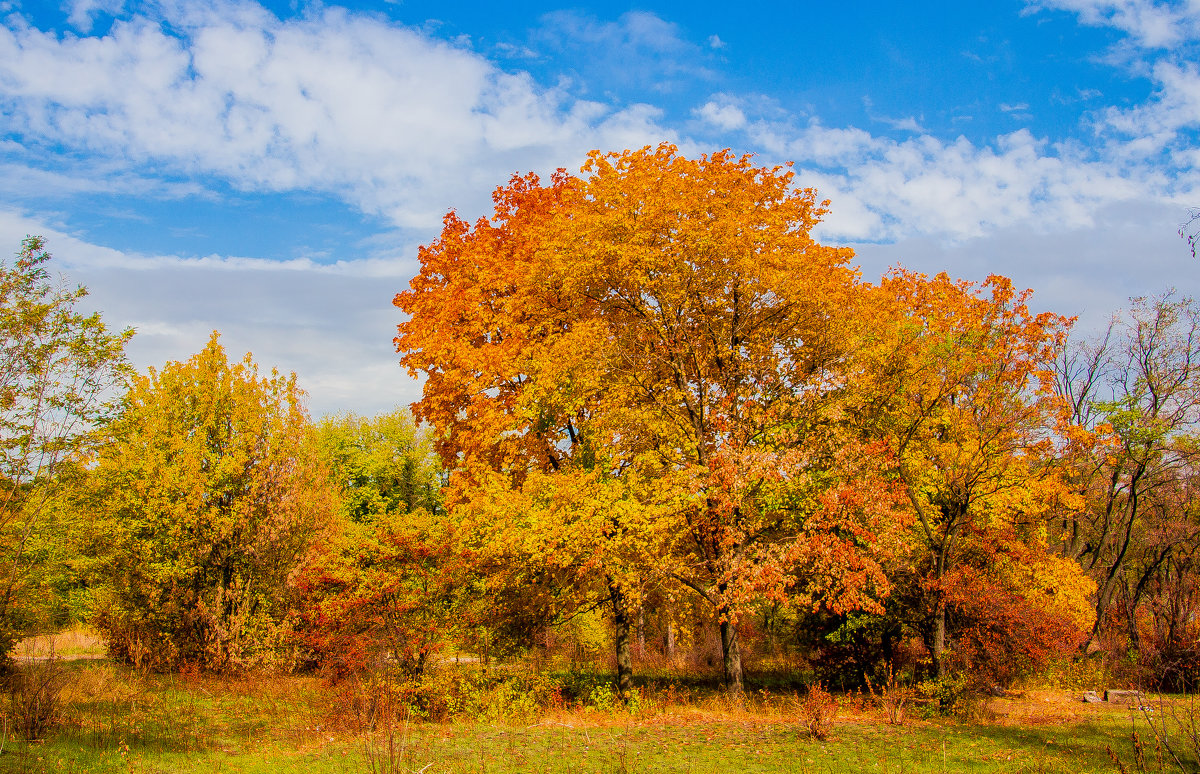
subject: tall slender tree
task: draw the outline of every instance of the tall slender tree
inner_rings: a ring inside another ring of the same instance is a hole
[[[1169,292],[1156,298],[1134,298],[1131,306],[1099,339],[1063,348],[1056,365],[1057,388],[1073,411],[1077,422],[1095,432],[1100,439],[1087,455],[1075,457],[1074,483],[1085,505],[1064,513],[1062,553],[1081,562],[1098,582],[1095,623],[1086,647],[1096,649],[1112,608],[1123,597],[1131,647],[1138,649],[1137,610],[1160,568],[1170,563],[1175,551],[1187,551],[1200,537],[1188,498],[1179,494],[1187,491],[1197,462],[1196,433],[1200,423],[1200,305]]]
[[[948,588],[977,547],[994,554],[996,544],[1017,540],[1021,550],[1007,552],[1011,560],[1034,546],[1044,555],[1044,524],[1067,491],[1060,469],[1051,464],[1056,454],[1055,438],[1066,417],[1053,388],[1051,361],[1070,321],[1048,313],[1034,314],[1027,307],[1028,294],[1016,293],[1007,279],[994,275],[981,285],[901,271],[886,277],[876,292],[877,336],[863,354],[861,421],[893,449],[895,470],[916,518],[915,542],[930,612],[925,632],[936,675],[946,675]]]
[[[0,264],[0,659],[7,658],[14,643],[36,621],[37,613],[30,605],[29,588],[44,572],[33,565],[29,542],[43,520],[60,463],[87,447],[94,425],[109,414],[116,393],[128,371],[123,350],[134,332],[111,332],[96,314],[85,314],[77,308],[87,293],[83,287],[72,289],[53,279],[48,266],[51,258],[41,237],[26,237],[15,262]]]

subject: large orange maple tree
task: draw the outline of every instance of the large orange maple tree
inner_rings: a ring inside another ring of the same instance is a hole
[[[517,177],[495,193],[496,214],[471,226],[451,213],[438,240],[420,251],[422,271],[394,302],[409,315],[395,340],[403,365],[426,382],[414,415],[436,427],[439,451],[455,472],[449,502],[476,503],[468,512],[501,523],[521,499],[503,496],[531,485],[544,494],[547,475],[577,476],[623,483],[619,486],[588,484],[603,500],[604,519],[579,519],[588,508],[531,507],[522,515],[523,555],[572,555],[577,576],[605,579],[617,630],[619,674],[628,660],[621,652],[627,605],[648,580],[647,574],[684,584],[710,604],[721,631],[727,686],[737,695],[743,687],[736,623],[739,612],[754,599],[787,592],[836,608],[870,607],[888,585],[877,559],[898,523],[891,489],[865,459],[884,450],[862,442],[840,408],[857,336],[858,285],[849,250],[819,245],[810,233],[826,210],[813,190],[795,187],[789,168],[759,168],[727,151],[688,160],[666,144],[613,154],[592,153],[579,178],[558,172],[545,187],[535,176]],[[490,509],[478,507],[480,492],[489,491]],[[593,525],[585,540],[579,524]]]

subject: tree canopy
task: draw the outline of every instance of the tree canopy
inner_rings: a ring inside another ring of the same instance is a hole
[[[16,638],[35,624],[38,614],[31,604],[30,588],[47,570],[36,568],[31,552],[46,512],[60,464],[87,447],[94,424],[106,417],[127,370],[124,351],[133,331],[111,332],[97,314],[85,314],[77,308],[88,292],[82,287],[72,289],[53,279],[48,268],[51,258],[41,237],[26,237],[15,262],[0,264],[0,658],[6,658]]]
[[[116,417],[106,424],[79,507],[89,510],[97,564],[94,573],[94,619],[115,653],[136,664],[162,669],[192,662],[214,670],[236,670],[273,660],[285,634],[282,624],[289,609],[288,579],[317,527],[329,520],[334,506],[331,488],[315,454],[310,427],[294,376],[261,376],[250,354],[231,364],[215,332],[204,349],[189,359],[135,376]]]
[[[829,203],[797,183],[789,166],[763,167],[726,150],[691,159],[668,145],[591,155],[577,174],[517,175],[494,192],[494,213],[472,223],[448,213],[439,237],[420,249],[421,271],[393,301],[407,315],[393,340],[402,364],[424,384],[412,411],[309,421],[295,375],[263,374],[250,356],[230,362],[216,335],[192,358],[133,375],[122,359],[127,338],[75,309],[83,294],[52,283],[40,239],[27,240],[15,265],[0,268],[0,652],[29,627],[39,607],[91,619],[118,658],[152,669],[319,668],[334,681],[382,680],[390,696],[438,717],[485,688],[491,655],[544,654],[570,642],[572,664],[590,647],[612,647],[618,697],[634,703],[633,661],[655,649],[721,670],[731,696],[743,694],[743,665],[804,660],[804,673],[862,688],[904,672],[936,693],[1001,686],[1070,654],[1118,653],[1132,681],[1149,674],[1180,689],[1200,681],[1200,530],[1195,503],[1200,395],[1200,310],[1174,293],[1138,300],[1097,340],[1068,342],[1072,319],[1031,310],[1030,295],[999,275],[974,282],[892,268],[877,284],[862,281],[850,251],[813,238]],[[480,658],[480,683],[443,682],[445,663],[465,652]],[[609,688],[542,684],[563,702]]]
[[[465,491],[482,478],[478,467],[505,474],[517,490],[536,472],[576,475],[575,471],[639,483],[624,487],[626,507],[605,506],[610,521],[595,528],[624,546],[616,565],[657,568],[656,577],[635,580],[610,568],[605,571],[618,628],[627,620],[621,608],[648,581],[682,583],[710,604],[721,630],[727,681],[739,693],[742,679],[735,620],[747,601],[799,584],[809,588],[821,604],[865,606],[887,583],[867,547],[903,519],[893,519],[891,489],[843,448],[868,449],[841,425],[839,404],[853,342],[856,273],[848,264],[851,251],[819,245],[810,235],[825,210],[813,190],[796,188],[787,168],[755,168],[749,158],[721,152],[692,161],[666,145],[615,154],[592,153],[579,178],[559,171],[545,187],[536,176],[517,177],[495,193],[496,214],[471,226],[450,213],[440,239],[421,250],[422,271],[395,303],[410,315],[395,340],[403,363],[426,383],[413,413],[436,428],[438,449],[455,466],[455,484]],[[530,528],[548,534],[562,532],[553,520]],[[629,556],[631,543],[650,553]]]

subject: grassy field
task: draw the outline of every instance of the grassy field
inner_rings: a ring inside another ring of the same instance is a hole
[[[214,772],[390,772],[506,774],[510,772],[676,772],[752,774],[774,772],[1117,772],[1105,748],[1110,745],[1135,772],[1130,740],[1131,722],[1138,722],[1143,738],[1149,738],[1144,718],[1118,706],[1085,703],[1063,691],[1030,691],[978,707],[975,722],[909,718],[901,725],[888,724],[880,710],[860,697],[843,697],[826,740],[810,737],[801,702],[791,695],[754,693],[744,708],[731,708],[718,697],[681,699],[671,691],[647,692],[637,713],[568,709],[492,723],[369,723],[344,694],[315,678],[295,677],[238,679],[144,675],[101,660],[65,661],[66,686],[61,697],[61,725],[43,741],[24,744],[6,733],[0,753],[0,770],[16,772]]]

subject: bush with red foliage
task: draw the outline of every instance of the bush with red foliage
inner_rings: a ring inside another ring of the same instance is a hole
[[[381,514],[364,523],[348,523],[316,545],[292,582],[303,601],[294,629],[304,662],[336,678],[389,663],[396,665],[411,679],[420,679],[431,659],[466,620],[463,612],[470,571],[469,557],[457,548],[454,532],[445,521],[420,510],[402,514]]]
[[[1044,600],[1032,598],[1027,589],[1017,589],[1000,573],[984,571],[970,566],[961,566],[944,579],[951,645],[950,662],[953,669],[970,675],[976,683],[1003,687],[1021,676],[1045,667],[1052,660],[1064,657],[1076,651],[1086,638],[1087,632],[1072,618]]]

